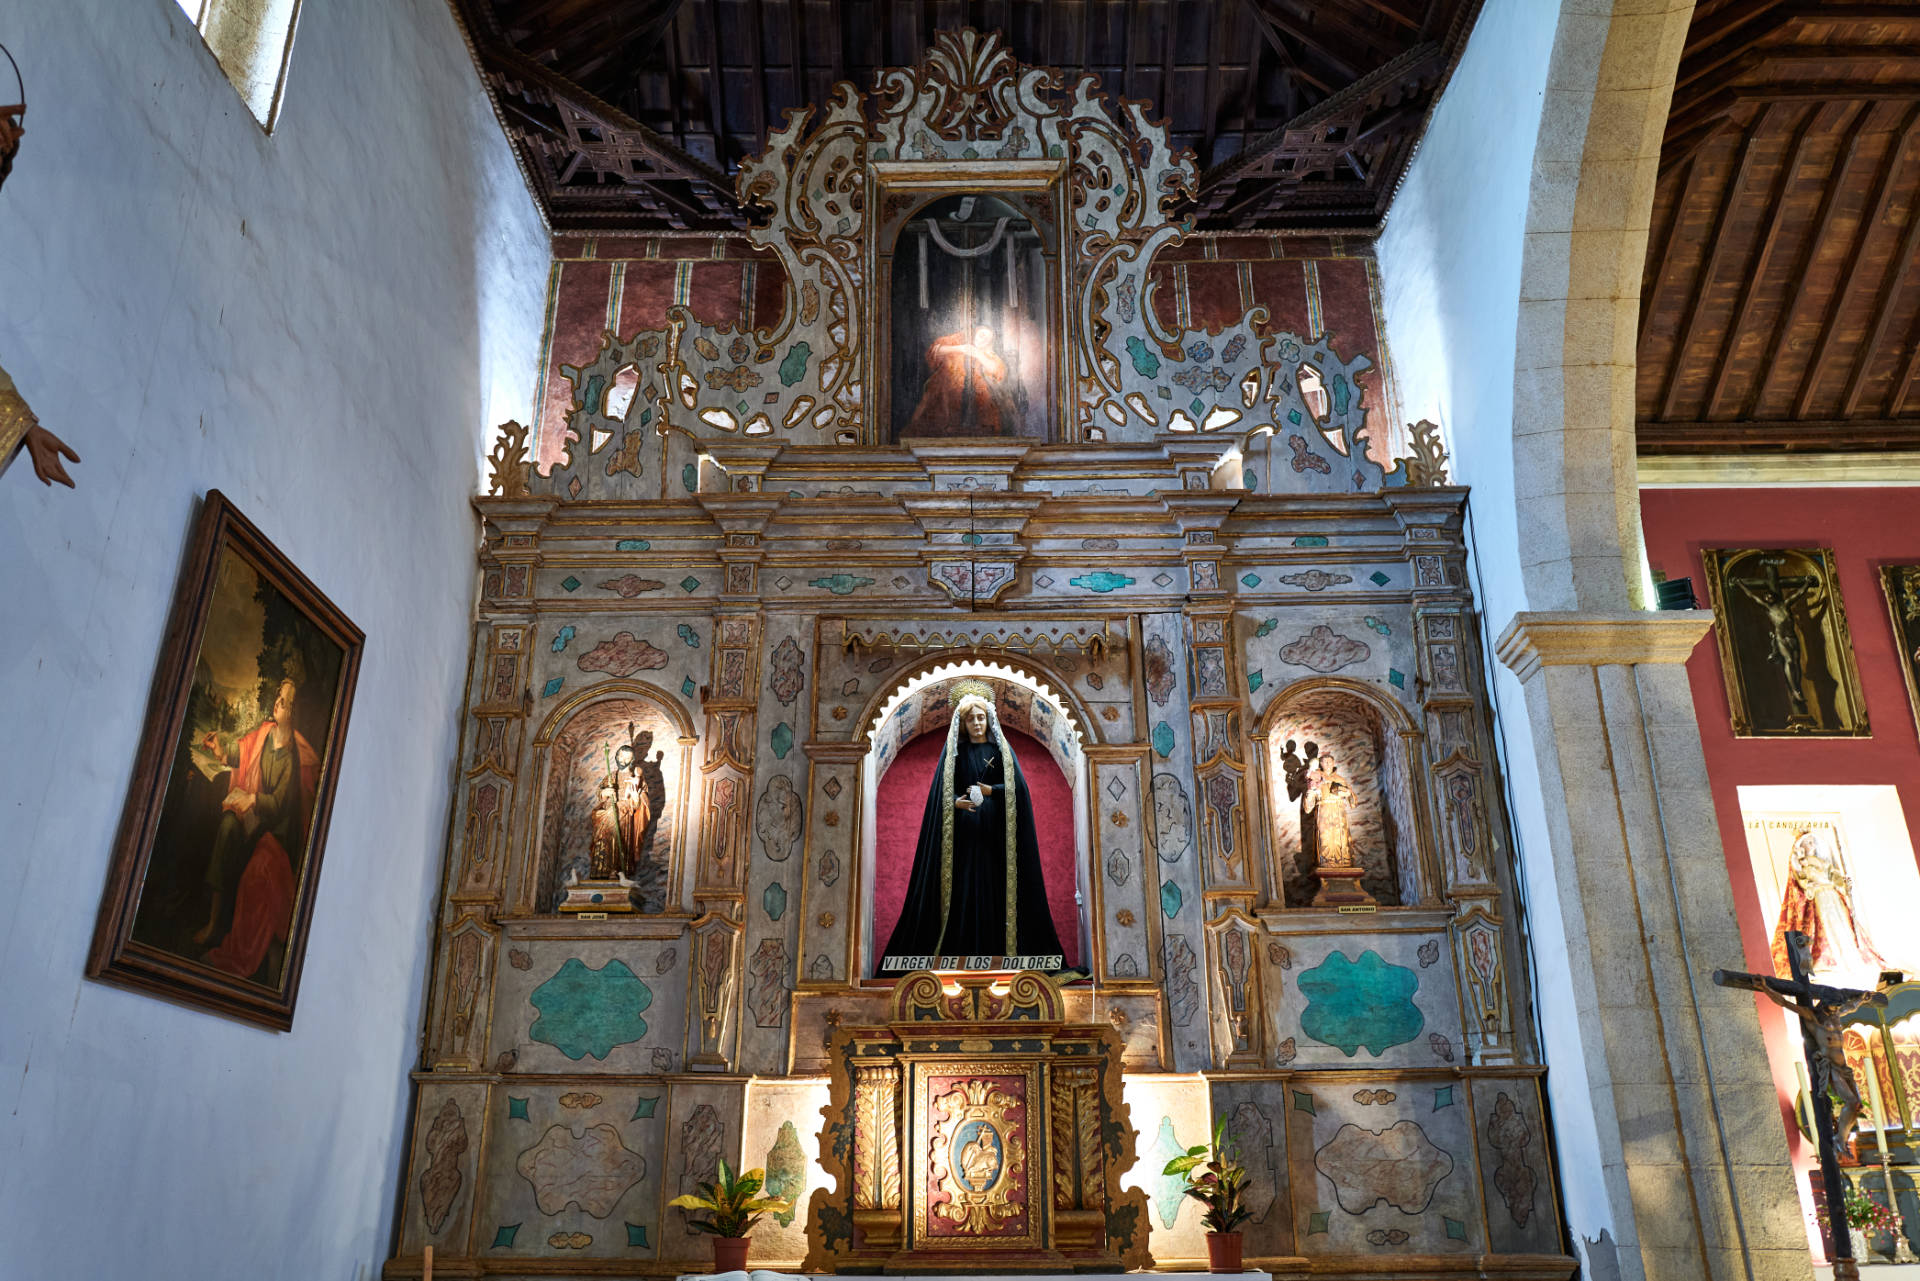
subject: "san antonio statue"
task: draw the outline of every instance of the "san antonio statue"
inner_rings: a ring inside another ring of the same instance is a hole
[[[990,685],[963,680],[952,689],[955,708],[945,747],[931,780],[902,914],[878,966],[882,976],[926,968],[1011,968],[1058,970],[1063,966],[1062,949],[1048,908],[1027,783],[999,722]]]

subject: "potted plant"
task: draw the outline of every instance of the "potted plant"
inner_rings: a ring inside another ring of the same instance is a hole
[[[1891,1234],[1896,1236],[1904,1230],[1903,1220],[1895,1210],[1875,1200],[1865,1191],[1849,1182],[1843,1192],[1844,1220],[1850,1235],[1853,1258],[1863,1262],[1875,1262],[1869,1238],[1874,1235]],[[1827,1210],[1823,1206],[1819,1212],[1820,1225],[1832,1232]]]
[[[1185,1155],[1173,1158],[1164,1166],[1163,1175],[1184,1177],[1188,1181],[1183,1193],[1206,1206],[1202,1221],[1208,1232],[1209,1269],[1217,1274],[1242,1271],[1242,1236],[1238,1226],[1250,1218],[1252,1213],[1241,1204],[1247,1177],[1245,1168],[1237,1160],[1226,1139],[1224,1117],[1215,1126],[1211,1143],[1191,1147]]]
[[[708,1212],[708,1219],[688,1218],[688,1225],[695,1230],[713,1235],[714,1267],[715,1272],[743,1271],[745,1267],[749,1243],[747,1237],[753,1226],[767,1213],[782,1213],[791,1209],[791,1203],[783,1198],[758,1196],[765,1182],[764,1169],[753,1169],[736,1174],[722,1158],[719,1164],[717,1183],[699,1183],[699,1193],[679,1196],[668,1204],[684,1210]]]

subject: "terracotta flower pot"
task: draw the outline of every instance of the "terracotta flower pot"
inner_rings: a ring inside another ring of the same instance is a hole
[[[1210,1271],[1214,1273],[1237,1273],[1243,1270],[1242,1257],[1242,1232],[1235,1231],[1224,1233],[1208,1233],[1206,1238]]]
[[[714,1272],[721,1273],[745,1270],[749,1244],[749,1237],[732,1238],[716,1236],[713,1240]]]

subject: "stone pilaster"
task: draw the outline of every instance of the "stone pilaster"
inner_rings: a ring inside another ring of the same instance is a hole
[[[1740,967],[1743,956],[1684,663],[1713,620],[1709,612],[1520,613],[1498,641],[1498,655],[1523,683],[1544,802],[1580,1043],[1624,1281],[1807,1279],[1810,1268],[1773,1084],[1751,998],[1712,986],[1714,967]]]

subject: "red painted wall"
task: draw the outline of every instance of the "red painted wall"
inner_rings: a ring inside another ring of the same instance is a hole
[[[1687,667],[1746,956],[1745,969],[1770,973],[1769,944],[1773,922],[1762,916],[1736,790],[1741,785],[1895,785],[1914,847],[1920,843],[1920,747],[1877,570],[1885,563],[1920,562],[1920,488],[1643,489],[1642,520],[1651,568],[1671,579],[1690,575],[1703,608],[1708,603],[1701,549],[1708,547],[1825,547],[1834,552],[1844,607],[1873,737],[1846,739],[1738,739],[1732,735],[1729,704],[1712,633],[1695,648]],[[1788,1080],[1801,1048],[1786,1037],[1777,1015],[1768,1012],[1762,1020],[1777,1081]],[[1794,1132],[1792,1138],[1802,1165],[1809,1161]],[[1782,1097],[1783,1118],[1790,1118],[1791,1099]]]

